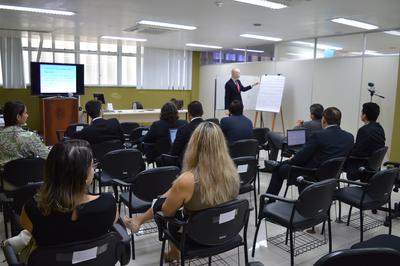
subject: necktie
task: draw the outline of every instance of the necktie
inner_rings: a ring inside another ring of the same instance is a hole
[[[236,80],[236,85],[238,93],[240,94],[240,87],[239,82],[240,81]]]

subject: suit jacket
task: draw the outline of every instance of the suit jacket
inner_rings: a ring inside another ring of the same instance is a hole
[[[237,87],[235,83],[231,78],[230,80],[226,82],[225,87],[225,110],[229,109],[229,106],[232,101],[237,100],[242,101],[241,95],[239,91],[238,93]],[[240,88],[240,91],[246,91],[251,89],[252,87],[253,86],[248,86],[244,87],[240,81],[241,80],[238,80]]]
[[[220,126],[227,140],[228,144],[232,144],[234,142],[238,140],[247,139],[253,139],[254,137],[253,132],[253,128],[251,120],[246,117],[242,115],[237,115],[239,116],[234,116],[226,117],[221,119]]]
[[[327,160],[339,157],[346,157],[350,152],[353,146],[354,142],[354,138],[352,134],[343,130],[338,126],[330,126],[330,127],[315,133],[311,135],[310,139],[299,152],[297,152],[293,158],[289,160],[289,164],[312,168],[317,167],[323,162]]]
[[[175,125],[171,126],[167,121],[163,120],[160,120],[153,122],[148,132],[145,136],[143,140],[144,143],[153,143],[157,146],[152,156],[156,157],[164,153],[168,153],[170,149],[171,145],[169,129],[172,128],[178,128],[182,126],[187,124],[187,121],[183,120],[177,120]]]
[[[317,131],[322,130],[322,126],[321,121],[320,119],[316,120],[305,121],[302,126],[297,126],[293,128],[298,129],[302,128],[306,129],[306,136],[307,140],[309,139],[311,135]]]
[[[201,117],[197,117],[192,120],[189,124],[182,126],[178,129],[176,137],[169,154],[174,156],[178,156],[182,158],[187,145],[193,132],[197,127],[198,125],[204,121]]]
[[[76,132],[73,136],[73,138],[77,138],[87,140],[91,145],[99,143],[110,140],[115,140],[117,139],[123,142],[124,138],[123,133],[118,120],[114,118],[108,119],[99,118],[99,119],[94,120],[91,124],[80,131]]]
[[[355,144],[351,152],[351,155],[359,157],[367,157],[371,155],[376,150],[385,146],[385,134],[384,130],[380,124],[376,122],[371,122],[359,128],[357,133],[356,140]]]

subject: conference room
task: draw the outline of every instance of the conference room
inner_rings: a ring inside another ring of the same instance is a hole
[[[398,192],[400,159],[400,2],[396,0],[227,0],[107,1],[103,0],[71,1],[60,0],[0,1],[0,191],[1,213],[0,239],[4,240],[0,257],[0,265],[162,265],[346,265],[356,261],[368,266],[384,260],[389,265],[397,265],[400,258],[400,196]],[[315,122],[318,130],[310,132],[309,122]],[[79,192],[70,192],[78,183],[83,187]],[[361,148],[369,152],[357,153]]]

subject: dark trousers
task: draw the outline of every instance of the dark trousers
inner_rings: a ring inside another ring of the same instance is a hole
[[[298,186],[299,192],[299,193],[304,189],[306,185],[302,183],[298,183],[297,181],[297,177],[301,175],[301,173],[293,170],[291,166],[291,165],[286,162],[284,162],[279,166],[277,167],[273,170],[270,183],[266,192],[271,194],[278,195],[282,187],[284,180],[289,178],[288,183],[290,185],[294,185]]]

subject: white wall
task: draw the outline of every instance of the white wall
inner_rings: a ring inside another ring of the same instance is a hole
[[[379,121],[386,131],[386,144],[390,147],[393,126],[399,57],[366,57],[340,58],[294,61],[266,62],[257,62],[238,64],[208,65],[200,67],[200,88],[199,97],[204,107],[206,117],[213,117],[214,95],[214,80],[217,75],[226,75],[234,67],[240,68],[242,75],[282,74],[287,78],[282,103],[285,127],[290,128],[294,125],[296,120],[301,119],[307,120],[309,116],[309,105],[316,102],[321,103],[324,107],[337,106],[342,112],[342,128],[355,135],[361,125],[360,112],[362,104],[369,101],[369,94],[367,90],[367,82],[374,82],[378,91],[386,97],[385,99],[373,98],[381,106],[381,114]],[[266,127],[271,127],[272,114],[264,112],[263,116]],[[275,131],[282,131],[280,117],[278,117]],[[245,113],[250,119],[254,120],[254,111],[246,111]],[[224,116],[224,111],[217,111],[216,117],[220,118]]]

